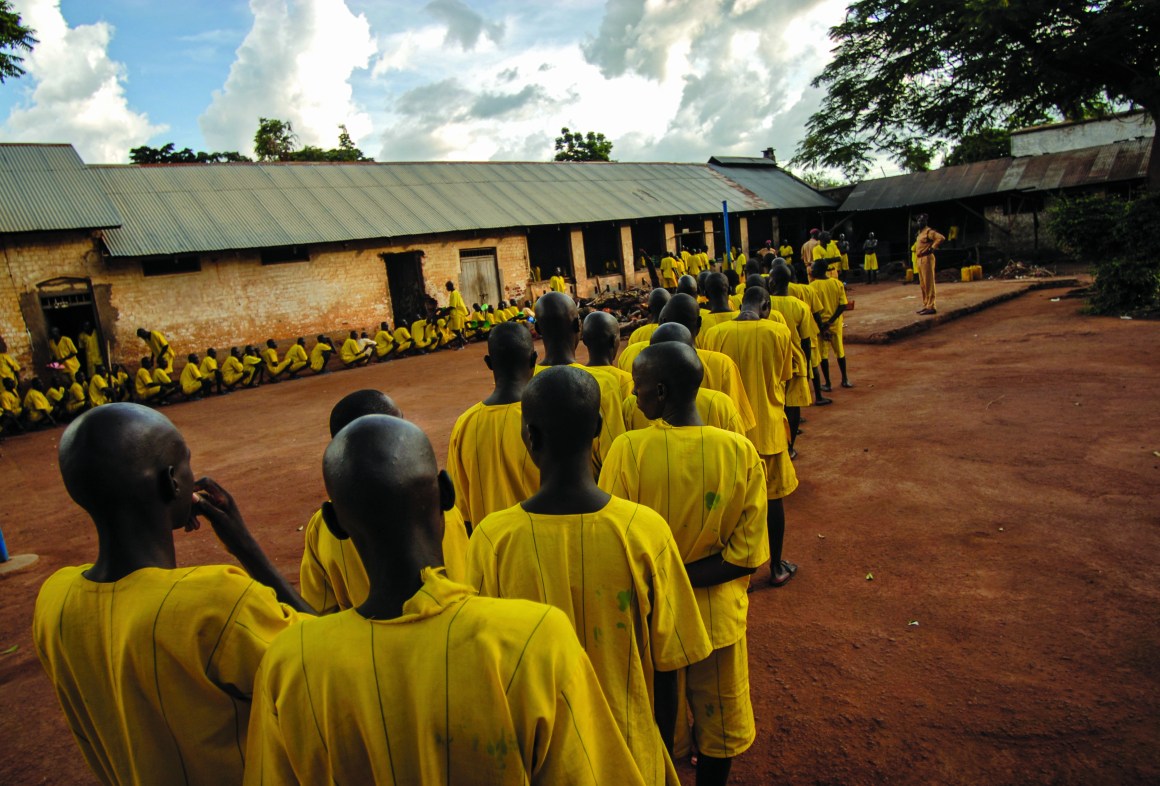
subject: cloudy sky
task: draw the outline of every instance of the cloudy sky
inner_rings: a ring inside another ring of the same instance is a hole
[[[841,21],[846,0],[417,0],[39,0],[14,0],[13,5],[41,41],[26,62],[27,76],[0,85],[0,141],[70,142],[88,163],[127,161],[130,147],[174,142],[179,148],[250,153],[259,116],[290,119],[301,143],[334,147],[339,123],[345,123],[361,150],[379,160],[549,160],[560,127],[604,132],[615,144],[613,158],[624,161],[703,161],[713,154],[756,155],[771,145],[783,161],[791,157],[820,96],[808,83],[829,58],[828,28]]]

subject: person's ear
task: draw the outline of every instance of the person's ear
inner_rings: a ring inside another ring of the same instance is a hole
[[[446,511],[450,510],[455,506],[456,492],[454,485],[447,471],[441,470],[438,476],[438,480],[441,510]]]
[[[490,356],[491,355],[485,355],[484,360],[485,364],[489,370],[495,371],[494,370]]]
[[[595,428],[595,432],[593,436],[594,439],[599,438],[602,430],[603,424],[603,419],[602,415],[598,414],[597,415]]]
[[[537,428],[529,423],[525,419],[522,431],[522,435],[525,446],[530,454],[534,456],[537,454],[542,443],[542,436]]]
[[[170,465],[165,470],[160,479],[160,491],[162,499],[166,502],[176,499],[180,491],[180,483],[177,477],[177,467]]]
[[[534,350],[530,353],[529,363],[529,367],[534,369],[537,364],[538,360],[538,352]]]
[[[659,404],[663,404],[667,397],[667,385],[661,381],[656,384],[656,396]]]
[[[696,325],[698,332],[702,326],[703,317],[702,319],[702,317],[698,315]]]
[[[323,520],[328,530],[339,540],[348,540],[349,534],[343,529],[339,523],[336,510],[331,501],[327,500],[322,503],[321,510]]]

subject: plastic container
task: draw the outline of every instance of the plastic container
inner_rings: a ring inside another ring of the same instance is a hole
[[[915,275],[913,269],[907,268],[905,271],[905,281],[909,283],[915,279]]]
[[[961,268],[961,282],[967,282],[973,280],[974,275],[972,266],[965,266]]]

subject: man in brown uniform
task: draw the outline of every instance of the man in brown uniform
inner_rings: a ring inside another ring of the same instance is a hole
[[[916,237],[915,250],[918,263],[919,280],[923,303],[923,308],[916,313],[920,315],[932,315],[936,313],[935,302],[936,287],[935,276],[935,265],[936,259],[934,252],[947,238],[928,226],[928,215],[921,214],[915,218],[920,228]]]

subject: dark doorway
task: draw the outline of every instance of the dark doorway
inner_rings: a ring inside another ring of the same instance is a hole
[[[641,249],[659,261],[665,250],[664,222],[643,220],[631,225],[631,233],[634,257],[639,258]]]
[[[536,279],[536,270],[540,271],[538,280],[546,280],[553,275],[557,267],[561,268],[565,277],[575,278],[571,249],[570,231],[558,226],[529,228],[527,237],[529,260],[533,278]]]
[[[773,241],[775,246],[778,239],[773,233],[773,213],[766,212],[748,216],[747,225],[748,236],[746,240],[746,252],[748,256],[755,256],[758,250],[762,248],[767,241]]]
[[[421,251],[399,253],[385,253],[380,255],[384,261],[391,300],[395,327],[410,324],[419,313],[425,313],[425,284],[423,275],[422,262],[424,255]]]
[[[84,356],[84,348],[79,338],[83,326],[88,323],[96,330],[101,356],[99,362],[108,365],[108,349],[95,306],[92,284],[88,279],[59,278],[40,283],[37,287],[38,304],[43,317],[43,336],[40,341],[44,349],[45,363],[51,360],[47,342],[53,328],[58,328],[62,335],[70,337]],[[37,336],[33,335],[34,343],[38,343]],[[86,357],[81,360],[87,362]]]
[[[623,270],[619,228],[614,223],[586,225],[582,231],[587,271],[589,277],[619,274]]]

